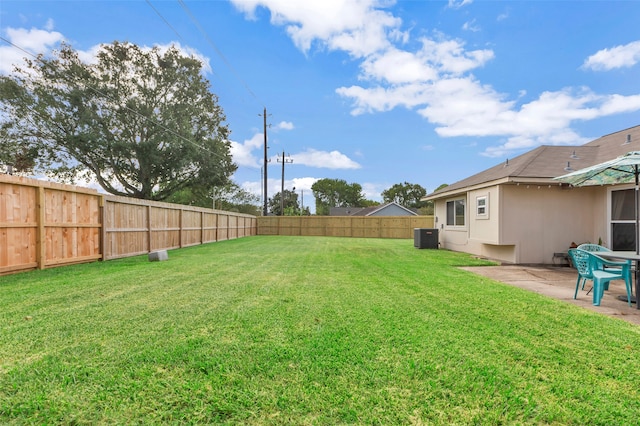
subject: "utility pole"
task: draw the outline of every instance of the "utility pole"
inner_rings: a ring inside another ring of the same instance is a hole
[[[304,205],[304,192],[302,188],[301,190],[301,206],[300,213],[301,217],[303,215]]]
[[[282,159],[281,161],[278,157],[278,162],[282,162],[282,175],[281,184],[280,211],[280,215],[284,215],[284,184],[285,168],[285,164],[288,163],[293,163],[293,159],[289,157],[285,158],[285,153],[283,150],[282,155]]]
[[[263,212],[263,216],[268,216],[268,178],[267,171],[268,157],[267,134],[267,112],[265,107],[262,115],[264,120],[263,122],[264,144],[264,154],[263,177],[263,191],[264,199]]]

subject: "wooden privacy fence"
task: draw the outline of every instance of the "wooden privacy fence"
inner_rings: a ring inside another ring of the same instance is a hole
[[[100,194],[96,190],[0,174],[0,275],[24,270],[132,256],[155,251],[242,237],[257,234],[257,222],[254,216],[195,207],[133,199]]]
[[[105,260],[147,253],[163,249],[170,249],[248,236],[257,234],[256,216],[196,207],[104,195],[104,227],[103,232],[104,248],[103,252]]]
[[[99,194],[96,190],[1,174],[0,179],[0,275],[26,270],[139,255],[159,250],[176,248],[254,235],[325,236],[378,238],[413,238],[413,228],[432,228],[434,224],[433,216],[354,217],[304,216],[262,217],[202,208]]]
[[[258,217],[258,235],[329,236],[375,238],[413,238],[413,228],[434,228],[434,216],[293,216],[269,216],[267,217]]]

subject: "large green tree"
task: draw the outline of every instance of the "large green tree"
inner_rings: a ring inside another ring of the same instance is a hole
[[[174,193],[185,190],[200,191],[226,185],[236,168],[231,159],[229,133],[223,111],[202,72],[202,62],[184,55],[176,47],[144,49],[132,44],[115,42],[101,47],[94,63],[83,62],[76,51],[65,44],[49,58],[28,59],[25,66],[9,76],[0,77],[0,119],[7,141],[19,148],[23,158],[33,160],[35,168],[45,171],[61,180],[71,182],[80,178],[95,179],[108,193],[146,199],[164,200]],[[5,152],[4,158],[12,157]]]
[[[427,194],[427,190],[418,184],[409,183],[405,181],[404,183],[394,184],[392,187],[385,190],[381,193],[383,200],[386,203],[394,202],[407,208],[420,208],[424,206],[425,202],[421,201],[421,198]]]
[[[39,154],[37,148],[27,143],[16,140],[11,137],[10,125],[0,125],[0,151],[0,165],[3,172],[17,173],[19,174],[31,172],[35,165],[36,160]]]
[[[284,191],[284,196],[283,200],[281,192],[276,193],[272,198],[269,198],[268,203],[269,210],[272,214],[280,216],[280,215],[291,216],[304,214],[307,215],[307,213],[301,212],[300,204],[298,198],[298,194],[294,191],[286,189]],[[284,212],[280,209],[284,206]]]
[[[362,207],[366,202],[362,190],[362,185],[355,183],[348,184],[345,180],[339,179],[332,179],[327,178],[316,181],[311,187],[312,191],[316,201],[316,215],[329,215],[331,207]]]

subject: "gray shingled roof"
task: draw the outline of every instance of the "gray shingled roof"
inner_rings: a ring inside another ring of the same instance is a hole
[[[364,208],[356,212],[351,214],[351,216],[369,216],[379,211],[381,211],[393,205],[394,205],[404,210],[413,215],[417,215],[418,214],[414,211],[399,204],[395,202],[392,202],[382,205],[373,206]]]
[[[542,146],[519,156],[501,163],[491,168],[459,181],[429,195],[423,199],[429,199],[433,196],[453,192],[458,192],[463,189],[506,179],[518,181],[549,183],[556,177],[568,173],[567,167],[576,170],[610,160],[632,151],[640,151],[640,125],[606,135],[580,146]],[[626,143],[628,136],[632,142]]]

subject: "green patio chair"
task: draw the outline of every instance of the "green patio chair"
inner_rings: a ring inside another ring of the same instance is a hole
[[[573,249],[568,249],[568,255],[570,256],[573,266],[577,270],[578,274],[574,296],[575,300],[579,289],[582,282],[582,289],[584,289],[585,284],[587,280],[593,280],[593,276],[591,272],[589,257],[588,252],[583,250]]]
[[[603,246],[597,244],[587,243],[583,243],[585,244],[581,244],[576,248],[583,250],[591,252],[599,252],[603,251],[606,252],[610,252],[611,250]]]
[[[593,305],[600,306],[601,301],[605,290],[608,290],[610,281],[617,280],[624,280],[627,296],[628,305],[631,306],[631,287],[632,283],[631,268],[631,261],[610,261],[600,257],[594,253],[579,249],[575,249],[574,257],[583,259],[585,254],[588,258],[588,267],[590,276],[594,283],[593,292]],[[611,268],[607,269],[607,267],[614,267],[615,269]]]
[[[594,253],[603,252],[611,252],[611,250],[601,245],[589,243],[582,243],[584,244],[580,244],[577,248],[581,250],[583,250]],[[606,266],[606,265],[602,267],[605,269],[620,269],[620,267],[616,266],[610,267],[612,266]],[[584,291],[584,285],[586,280],[584,281],[583,282],[582,288]]]

